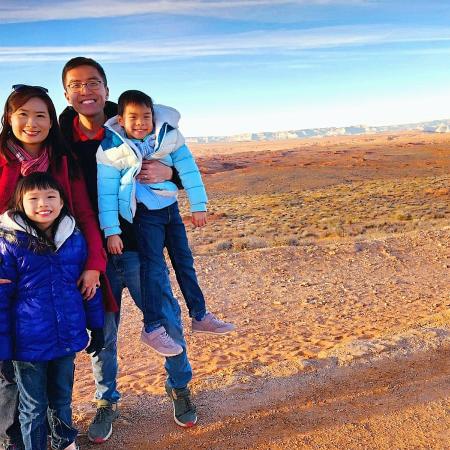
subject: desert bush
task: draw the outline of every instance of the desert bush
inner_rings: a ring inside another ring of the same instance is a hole
[[[269,246],[266,240],[260,237],[248,237],[250,238],[239,239],[235,240],[233,245],[236,250],[255,249],[261,248],[265,248]]]
[[[217,243],[216,246],[217,251],[222,251],[231,250],[233,247],[233,241],[231,240],[224,240]]]
[[[412,219],[412,215],[409,213],[404,212],[400,211],[395,216],[396,219],[401,221],[405,221],[410,220]]]
[[[300,245],[300,241],[297,237],[293,236],[287,236],[282,240],[282,244],[290,246],[298,246]]]

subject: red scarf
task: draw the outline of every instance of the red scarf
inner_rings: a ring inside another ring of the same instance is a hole
[[[38,172],[46,172],[48,169],[50,161],[49,158],[49,147],[44,147],[39,155],[36,157],[31,156],[30,154],[19,145],[11,139],[7,139],[7,146],[8,150],[12,153],[21,164],[21,175],[25,176],[31,173]]]

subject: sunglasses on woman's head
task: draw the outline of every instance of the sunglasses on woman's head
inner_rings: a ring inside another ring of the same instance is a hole
[[[16,84],[12,86],[12,89],[16,92],[26,88],[32,88],[37,89],[47,94],[48,93],[48,89],[44,87],[40,86],[35,86],[23,84]]]

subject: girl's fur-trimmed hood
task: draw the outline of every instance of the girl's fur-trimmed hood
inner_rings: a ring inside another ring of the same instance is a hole
[[[35,231],[27,225],[23,219],[17,214],[9,210],[0,215],[0,237],[4,238],[7,241],[12,243],[17,242],[17,232],[25,233],[38,239],[38,237]],[[72,216],[66,215],[61,220],[56,231],[54,239],[55,248],[57,251],[75,230],[75,221]]]

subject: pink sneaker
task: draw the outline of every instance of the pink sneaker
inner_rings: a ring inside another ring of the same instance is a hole
[[[172,339],[167,333],[164,327],[161,326],[156,329],[148,333],[147,333],[143,327],[141,334],[141,341],[159,354],[163,356],[175,356],[183,352],[183,348]]]
[[[235,328],[234,324],[225,322],[215,317],[215,315],[209,312],[208,312],[203,319],[199,321],[192,317],[192,331],[194,332],[212,334],[219,334],[217,335],[226,334],[232,332]]]

